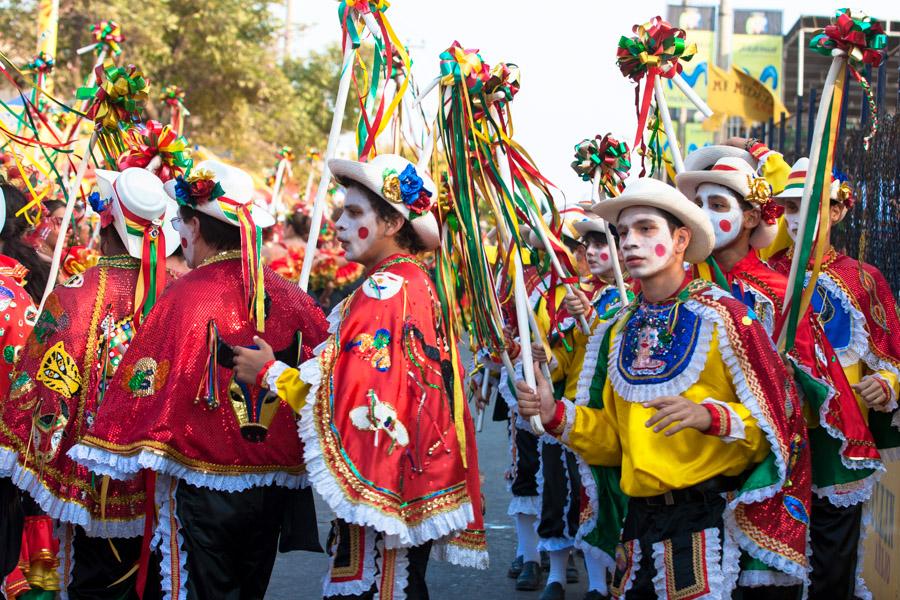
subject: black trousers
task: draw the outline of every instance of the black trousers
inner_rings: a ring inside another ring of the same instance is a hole
[[[514,422],[511,426],[513,431],[516,454],[515,476],[511,487],[512,495],[524,497],[538,495],[537,481],[536,477],[540,464],[540,456],[538,448],[538,438],[530,432],[515,427]]]
[[[17,565],[20,556],[25,514],[21,502],[18,488],[7,478],[1,478],[0,483],[0,580],[6,577]]]
[[[540,521],[538,527],[538,534],[541,539],[562,538],[574,538],[579,526],[581,485],[576,458],[574,454],[559,444],[543,443],[541,447],[541,456],[543,483]]]
[[[277,486],[258,487],[239,492],[230,493],[196,487],[180,481],[176,494],[176,509],[184,541],[183,548],[187,557],[187,591],[189,600],[263,600],[275,560],[284,511],[291,491]]]
[[[137,600],[138,596],[135,587],[137,576],[136,572],[116,585],[110,585],[118,581],[138,563],[141,551],[142,537],[109,539],[88,537],[82,527],[76,527],[72,543],[74,562],[72,570],[72,578],[68,587],[69,598],[73,600]],[[159,558],[159,553],[151,555],[147,570],[147,578],[143,600],[157,600],[161,598]],[[116,559],[116,551],[121,560]]]
[[[810,541],[812,549],[812,569],[809,596],[810,600],[849,600],[853,598],[856,583],[857,553],[861,530],[862,504],[844,508],[836,507],[828,501],[813,494],[812,503]]]

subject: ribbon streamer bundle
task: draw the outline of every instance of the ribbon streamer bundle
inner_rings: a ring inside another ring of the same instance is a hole
[[[174,85],[170,85],[165,87],[163,92],[160,97],[160,101],[164,102],[170,109],[170,121],[172,128],[176,132],[183,135],[185,132],[185,122],[190,113],[187,109],[184,103],[185,94],[184,90]]]

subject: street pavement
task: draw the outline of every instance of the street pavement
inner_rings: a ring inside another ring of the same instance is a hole
[[[469,600],[477,598],[516,599],[537,599],[541,592],[515,592],[514,581],[506,577],[507,568],[514,557],[516,542],[513,521],[506,513],[510,496],[503,476],[508,467],[509,454],[505,422],[491,422],[487,415],[482,432],[477,437],[484,493],[486,500],[486,525],[491,567],[485,571],[460,568],[433,560],[429,562],[427,578],[431,600]],[[294,552],[278,555],[266,597],[269,600],[302,600],[321,598],[321,580],[327,569],[327,557],[323,554]],[[320,497],[316,497],[320,539],[324,545],[332,516]],[[585,592],[586,575],[579,559],[580,583],[567,585],[567,599],[580,600]]]

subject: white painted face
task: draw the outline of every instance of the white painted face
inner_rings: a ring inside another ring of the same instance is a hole
[[[337,237],[345,250],[347,260],[369,265],[368,259],[376,243],[383,235],[377,216],[365,194],[355,187],[349,187],[346,193],[343,212],[335,225],[337,230]]]
[[[620,213],[616,227],[619,234],[620,245],[626,268],[634,278],[641,279],[649,277],[663,270],[676,260],[673,248],[674,241],[663,213],[655,208],[636,206],[624,210]]]
[[[729,246],[740,234],[743,222],[743,213],[733,192],[727,187],[713,183],[703,183],[698,186],[695,196],[694,201],[705,212],[712,223],[715,237],[714,249],[718,250]]]
[[[606,279],[613,271],[612,257],[608,246],[605,242],[600,242],[592,240],[586,244],[585,258],[589,269],[592,275],[601,279]]]
[[[798,198],[786,198],[784,203],[785,207],[784,217],[789,236],[795,241],[798,234],[800,221],[799,209],[800,199]]]
[[[195,258],[196,241],[200,238],[199,224],[199,220],[195,218],[186,222],[179,217],[177,220],[173,221],[173,225],[180,236],[180,241],[185,261],[190,268],[195,268],[199,265]]]

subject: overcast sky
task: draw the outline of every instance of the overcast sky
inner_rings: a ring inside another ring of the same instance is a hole
[[[521,69],[521,90],[512,105],[516,137],[529,151],[543,173],[566,193],[570,202],[589,195],[588,184],[581,182],[570,168],[574,145],[583,138],[608,132],[631,143],[636,129],[633,85],[620,74],[615,63],[615,51],[619,36],[629,34],[633,25],[660,14],[665,18],[667,2],[655,1],[561,0],[456,0],[452,2],[433,0],[391,0],[388,16],[398,36],[410,47],[414,74],[421,87],[438,74],[438,55],[456,39],[465,47],[480,49],[486,63],[515,62]],[[340,41],[336,2],[329,0],[293,0],[294,21],[308,26],[293,42],[294,53],[301,55],[313,48]],[[782,9],[784,30],[788,31],[801,14],[829,15],[838,5],[822,1],[760,2],[734,0],[733,8]],[[900,4],[895,0],[855,0],[853,5],[882,20],[900,20]],[[431,115],[436,109],[436,93],[425,102]]]

